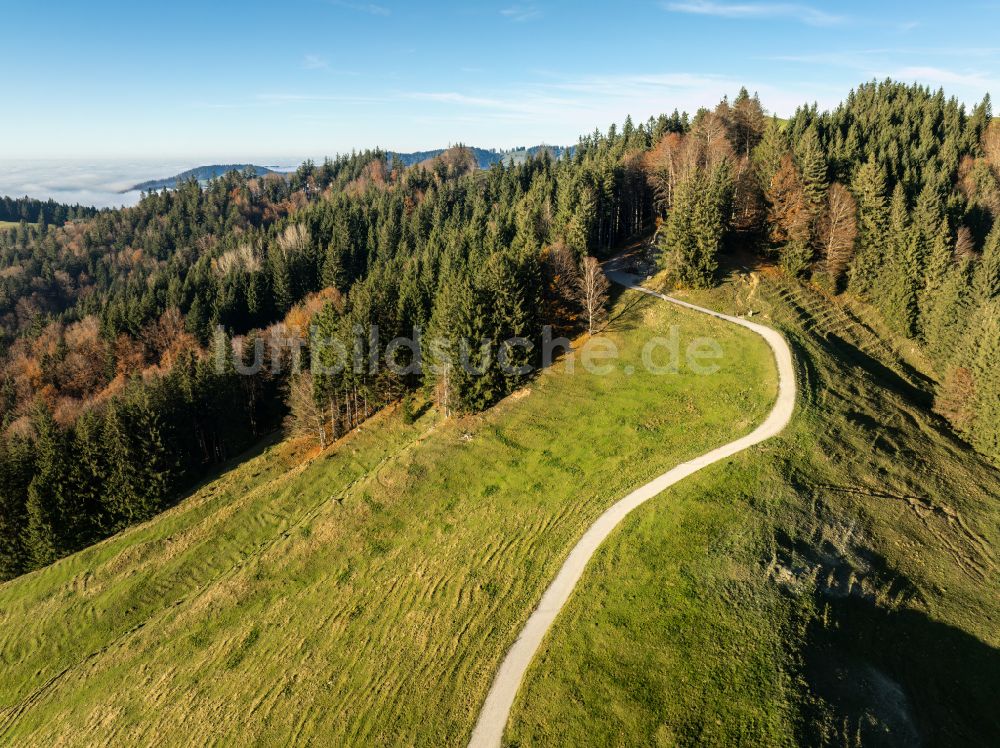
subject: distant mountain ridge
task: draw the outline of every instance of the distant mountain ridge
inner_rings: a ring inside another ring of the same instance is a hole
[[[572,153],[576,147],[567,148],[560,146],[537,145],[532,147],[505,150],[489,149],[461,145],[472,152],[480,169],[487,169],[496,164],[502,162],[508,165],[522,162],[544,151],[548,151],[552,156],[557,157],[568,151]],[[388,151],[387,156],[390,160],[395,157],[406,166],[411,166],[437,157],[449,149],[445,148],[407,153]]]
[[[180,183],[193,178],[203,183],[232,171],[243,171],[251,168],[257,176],[285,173],[274,168],[250,164],[215,164],[195,167],[170,177],[145,181],[121,191],[123,193],[134,191],[157,191],[163,189],[173,189]],[[572,154],[575,150],[575,146],[567,148],[560,146],[537,145],[532,147],[525,147],[503,150],[468,147],[475,157],[478,168],[487,169],[498,163],[503,162],[507,165],[522,163],[544,151],[548,151],[553,157],[559,157],[568,152]],[[449,149],[441,148],[430,150],[405,153],[401,152],[387,151],[386,156],[390,161],[395,158],[408,167],[436,158]]]
[[[195,167],[170,177],[145,181],[137,184],[121,192],[140,191],[152,191],[166,188],[173,189],[180,183],[193,178],[201,182],[205,182],[232,171],[243,171],[251,168],[257,176],[263,176],[267,174],[278,173],[275,169],[251,164],[216,164]]]

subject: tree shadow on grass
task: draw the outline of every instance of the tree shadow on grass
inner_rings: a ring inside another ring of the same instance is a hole
[[[653,297],[639,293],[634,293],[632,298],[619,306],[619,302],[624,294],[630,290],[613,283],[609,291],[610,303],[618,310],[610,316],[600,332],[627,332],[637,328],[639,321],[639,311],[646,308],[654,301]]]
[[[830,355],[850,363],[862,369],[882,386],[904,397],[913,403],[925,408],[930,408],[933,404],[933,396],[929,388],[924,389],[915,385],[879,361],[835,334],[831,333],[820,339]],[[906,373],[915,381],[929,384],[929,380],[921,374],[906,365]]]
[[[824,599],[827,606],[826,625],[819,618],[813,625],[805,655],[805,673],[812,695],[818,699],[813,727],[805,742],[818,743],[815,727],[820,721],[837,736],[832,743],[854,744],[858,739],[865,746],[952,745],[971,746],[1000,746],[1000,712],[997,701],[1000,690],[1000,651],[963,630],[930,618],[925,612],[908,607],[890,611],[865,598],[849,597],[841,599]]]
[[[782,531],[776,532],[775,579],[790,591],[814,589],[816,615],[809,621],[801,652],[806,698],[799,743],[803,745],[866,746],[906,746],[925,745],[1000,746],[1000,710],[996,709],[1000,685],[1000,650],[961,628],[932,618],[926,611],[932,607],[924,592],[864,541],[851,523],[845,523],[833,507],[819,509],[817,521],[793,536]],[[912,497],[884,494],[886,498],[903,500]]]

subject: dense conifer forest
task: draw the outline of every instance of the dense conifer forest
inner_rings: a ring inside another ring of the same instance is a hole
[[[581,291],[595,275],[591,256],[605,256],[630,239],[657,235],[662,263],[679,286],[711,286],[725,253],[744,253],[833,295],[852,294],[874,306],[894,332],[913,341],[933,367],[938,383],[937,411],[977,450],[1000,461],[1000,127],[992,123],[989,99],[969,111],[942,92],[887,81],[862,85],[831,113],[804,106],[788,121],[768,118],[759,100],[746,92],[692,116],[675,114],[595,132],[557,160],[545,151],[521,164],[480,170],[468,149],[453,148],[428,163],[406,168],[377,149],[302,166],[290,176],[232,172],[203,186],[194,181],[146,196],[135,208],[96,211],[7,200],[0,205],[24,222],[0,232],[0,579],[38,567],[158,512],[207,471],[281,426],[326,445],[388,403],[423,388],[447,413],[486,409],[524,382],[523,364],[538,365],[539,347],[506,349],[506,358],[469,351],[481,376],[454,365],[463,341],[539,339],[544,324],[569,337],[592,325],[594,304]],[[411,348],[394,351],[394,366],[336,365],[343,350],[368,363],[393,339],[415,334],[441,343],[420,353],[434,367],[414,368]]]
[[[0,196],[0,221],[11,222],[19,222],[62,225],[68,220],[93,217],[98,212],[93,208],[76,205],[70,206],[58,203],[52,200],[43,201],[27,197],[13,198],[6,196]]]

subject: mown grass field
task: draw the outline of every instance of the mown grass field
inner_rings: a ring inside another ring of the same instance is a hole
[[[786,333],[799,364],[800,404],[792,425],[765,449],[739,455],[728,464],[714,466],[636,510],[605,544],[549,635],[520,692],[506,735],[509,745],[835,745],[1000,745],[1000,578],[996,556],[1000,541],[1000,472],[954,438],[930,411],[931,387],[910,344],[895,341],[863,307],[818,295],[767,273],[760,284],[745,275],[712,292],[677,294],[728,313],[756,312]]]
[[[0,743],[22,745],[461,745],[466,741],[499,661],[575,540],[602,510],[632,489],[676,464],[751,430],[765,415],[775,394],[775,369],[767,346],[749,333],[631,292],[619,297],[609,335],[623,351],[620,364],[606,377],[556,364],[525,389],[482,416],[443,423],[429,410],[410,427],[391,409],[325,452],[305,460],[293,444],[277,442],[207,483],[166,514],[38,572],[0,586]],[[640,364],[640,351],[650,334],[662,334],[677,323],[683,343],[710,334],[724,351],[717,374],[651,375]]]

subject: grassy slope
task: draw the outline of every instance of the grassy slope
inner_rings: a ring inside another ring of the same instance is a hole
[[[276,445],[204,486],[165,515],[0,589],[0,742],[23,745],[82,744],[252,744],[461,745],[469,732],[498,662],[573,542],[606,506],[670,466],[750,430],[768,409],[775,392],[773,363],[766,345],[747,333],[629,292],[619,300],[612,334],[633,366],[648,335],[679,323],[685,343],[696,335],[713,334],[725,348],[722,371],[712,376],[625,374],[622,366],[604,378],[553,366],[530,387],[480,417],[441,424],[430,411],[408,428],[395,412],[384,413],[324,454],[298,466],[289,444]]]
[[[914,353],[905,343],[897,347],[862,307],[831,301],[767,275],[759,288],[744,277],[714,292],[687,295],[694,300],[730,312],[761,311],[789,337],[800,364],[800,408],[790,428],[768,449],[736,457],[729,466],[716,466],[640,508],[605,545],[549,637],[522,690],[507,732],[510,744],[623,745],[914,745],[919,733],[927,745],[998,745],[1000,734],[996,698],[1000,688],[1000,590],[995,550],[1000,542],[1000,473],[949,435],[930,411],[930,383],[913,367]]]

